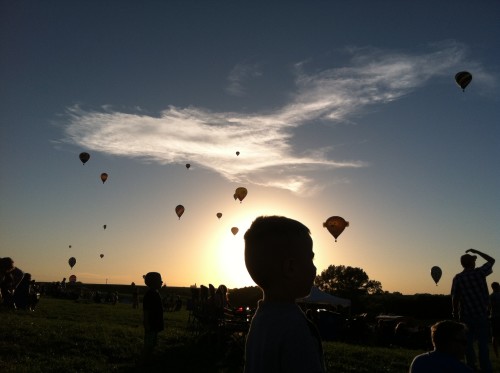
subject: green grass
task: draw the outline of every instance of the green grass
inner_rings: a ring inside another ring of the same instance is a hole
[[[0,373],[25,372],[165,372],[242,372],[242,344],[223,344],[213,335],[195,334],[189,326],[187,311],[165,313],[166,330],[160,334],[158,348],[150,362],[144,362],[141,356],[143,340],[142,309],[132,309],[131,305],[123,304],[112,305],[108,304],[82,303],[43,296],[35,312],[0,309]],[[330,372],[406,372],[413,357],[421,351],[392,348],[369,347],[335,342],[325,342],[325,359]],[[494,371],[500,371],[499,361],[493,358]]]

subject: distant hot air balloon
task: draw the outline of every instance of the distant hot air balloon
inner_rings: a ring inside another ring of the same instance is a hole
[[[183,214],[185,210],[184,206],[182,205],[177,205],[175,209],[175,211],[177,215],[179,218],[180,219]]]
[[[76,275],[72,274],[74,275],[70,275],[69,278],[69,282],[74,283],[75,283],[77,279]]]
[[[84,164],[89,160],[90,156],[90,154],[86,152],[83,152],[79,154],[79,157],[82,163]]]
[[[72,245],[69,245],[69,248],[72,248]]]
[[[100,179],[101,178],[103,184],[105,183],[108,178],[108,174],[106,173],[101,173]]]
[[[72,258],[69,258],[68,262],[71,268],[73,268],[73,267],[76,263],[76,259],[74,257],[70,257]]]
[[[103,224],[103,226],[104,231],[107,227],[106,223],[104,226]]]
[[[189,164],[190,163],[186,164],[186,168],[188,169],[192,166]]]
[[[236,151],[236,155],[239,156],[240,154],[240,152],[238,151]]]
[[[434,281],[436,283],[436,287],[442,275],[442,271],[440,267],[436,266],[433,266],[431,269],[431,276]]]
[[[455,80],[457,84],[461,87],[464,92],[466,90],[464,89],[468,86],[472,79],[472,75],[469,72],[465,71],[460,71],[462,72],[458,72],[455,76]]]
[[[218,212],[216,215],[219,220],[222,216],[222,213]]]
[[[104,256],[104,254],[100,254],[100,258],[103,258]]]
[[[234,234],[232,235],[236,235],[239,231],[239,229],[237,227],[232,227],[231,230],[231,232]]]
[[[323,223],[323,227],[326,227],[330,233],[335,238],[335,242],[337,242],[337,240],[338,236],[342,233],[345,228],[349,226],[349,222],[348,222],[341,217],[337,216],[332,216],[327,219],[326,222]]]
[[[247,193],[247,189],[243,187],[238,187],[235,192],[234,197],[240,200],[240,202],[246,197]]]

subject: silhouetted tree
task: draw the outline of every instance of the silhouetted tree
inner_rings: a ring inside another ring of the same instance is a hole
[[[343,297],[353,298],[361,295],[372,294],[379,294],[383,293],[382,286],[380,281],[370,280],[367,274],[361,268],[339,265],[340,266],[330,265],[327,269],[323,270],[320,275],[316,276],[314,283],[322,290],[328,293]]]

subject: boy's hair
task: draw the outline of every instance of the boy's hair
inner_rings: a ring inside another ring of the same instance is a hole
[[[432,325],[431,330],[431,337],[433,345],[437,349],[444,348],[455,338],[457,333],[465,329],[466,328],[465,324],[451,320],[444,320]]]
[[[491,285],[491,287],[494,291],[498,291],[500,288],[500,284],[497,282],[493,282]]]
[[[148,272],[147,274],[143,276],[145,283],[147,286],[151,286],[151,283],[158,279],[161,279],[161,274],[157,272]]]
[[[248,271],[251,277],[259,287],[265,289],[272,282],[276,275],[283,260],[286,259],[288,253],[292,252],[298,248],[312,246],[312,242],[309,229],[303,224],[295,220],[281,216],[260,216],[255,219],[244,235],[245,243],[245,263]]]

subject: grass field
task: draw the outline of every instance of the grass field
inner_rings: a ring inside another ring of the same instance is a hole
[[[189,327],[187,311],[165,313],[167,330],[160,334],[158,349],[151,362],[144,362],[141,357],[143,339],[142,314],[141,309],[134,309],[128,304],[109,304],[79,303],[74,301],[43,297],[35,312],[0,309],[0,373],[23,372],[176,372],[242,372],[242,342],[237,343],[221,342],[212,335],[196,333]],[[324,342],[325,357],[329,372],[406,372],[413,357],[421,351],[392,348],[369,347],[333,342]],[[494,370],[500,372],[499,361],[494,359]]]

